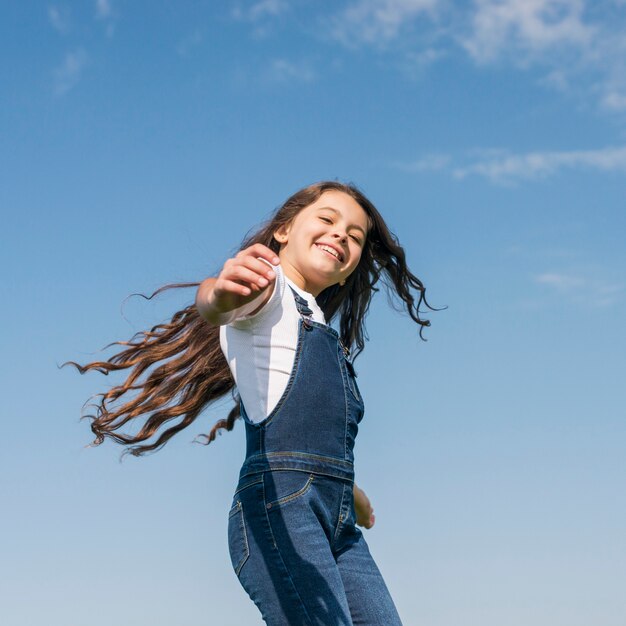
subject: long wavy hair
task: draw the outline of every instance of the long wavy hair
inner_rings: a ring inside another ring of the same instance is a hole
[[[212,325],[200,316],[195,303],[175,312],[170,321],[137,333],[128,341],[118,341],[104,346],[120,345],[126,347],[105,361],[96,361],[83,365],[70,360],[62,365],[74,365],[81,374],[93,369],[106,375],[119,370],[129,370],[126,380],[108,391],[96,395],[100,401],[87,405],[96,409],[95,414],[82,415],[81,419],[90,419],[95,439],[89,446],[98,446],[107,438],[127,446],[121,456],[128,453],[137,456],[160,449],[171,437],[191,424],[206,406],[231,392],[236,404],[224,419],[220,419],[204,437],[207,446],[221,430],[231,431],[240,415],[240,404],[233,377],[219,344],[219,326]],[[419,337],[430,322],[420,317],[421,304],[435,311],[425,299],[425,286],[407,267],[404,251],[376,208],[355,185],[332,181],[322,181],[303,188],[292,195],[266,223],[242,242],[240,250],[260,242],[278,254],[280,245],[273,236],[276,230],[292,221],[299,211],[313,203],[326,191],[338,191],[348,194],[362,207],[368,216],[369,228],[358,266],[342,286],[332,285],[321,292],[316,299],[328,322],[339,316],[339,331],[342,341],[356,357],[363,349],[367,338],[365,319],[379,279],[386,287],[392,304],[400,300],[400,310],[405,310],[419,326]],[[199,287],[200,281],[164,285],[145,298],[150,299],[166,289]],[[130,422],[146,419],[135,435],[121,432]],[[155,442],[146,443],[160,430]],[[161,428],[173,420],[178,420],[166,429]]]

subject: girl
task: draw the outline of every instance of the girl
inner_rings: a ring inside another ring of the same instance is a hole
[[[70,361],[81,371],[133,368],[126,382],[101,395],[97,415],[90,416],[97,446],[107,437],[129,446],[126,451],[136,455],[161,448],[172,435],[189,425],[207,404],[237,387],[236,404],[226,419],[217,422],[207,437],[207,444],[214,440],[218,429],[232,430],[238,416],[244,419],[247,449],[228,516],[229,551],[235,574],[268,625],[400,625],[400,617],[358,525],[370,529],[376,520],[368,496],[354,484],[354,444],[364,407],[349,352],[360,353],[364,346],[364,318],[381,275],[422,331],[430,323],[419,316],[420,303],[427,305],[423,283],[407,269],[404,252],[372,203],[353,185],[325,181],[311,185],[293,194],[261,230],[247,239],[235,257],[227,260],[218,276],[204,280],[197,289],[195,304],[176,313],[169,324],[157,325],[137,342],[115,342],[129,347],[107,361],[82,366]],[[130,419],[153,412],[135,436],[118,432]],[[138,396],[116,409],[107,406],[130,389],[140,389]],[[180,416],[180,422],[161,433],[153,444],[144,443],[166,422]],[[133,384],[151,366],[166,358],[171,359],[153,369],[143,384]],[[153,294],[170,287],[198,286],[193,283],[164,286]],[[339,332],[327,324],[338,316]],[[417,304],[411,290],[417,291]]]

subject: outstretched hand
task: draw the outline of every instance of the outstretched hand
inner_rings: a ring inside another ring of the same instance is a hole
[[[367,529],[371,528],[375,522],[375,516],[373,513],[374,510],[369,499],[363,490],[356,486],[355,483],[353,492],[354,494],[354,505],[356,516],[356,524]]]
[[[241,251],[234,257],[227,260],[213,285],[209,300],[210,309],[218,313],[234,310],[258,297],[260,292],[271,286],[275,280],[276,274],[261,258],[274,265],[278,264],[279,260],[276,254],[269,248],[258,242]]]

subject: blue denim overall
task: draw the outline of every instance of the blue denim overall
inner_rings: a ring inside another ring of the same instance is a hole
[[[300,316],[296,352],[292,371],[285,392],[272,412],[260,424],[250,421],[242,402],[241,413],[245,424],[247,448],[228,518],[229,550],[233,567],[244,589],[257,606],[267,626],[401,626],[401,621],[382,576],[370,553],[363,534],[355,525],[353,449],[364,407],[355,379],[356,375],[336,331],[331,327],[311,320],[307,301],[292,289]]]

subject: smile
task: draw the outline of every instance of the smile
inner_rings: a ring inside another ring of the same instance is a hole
[[[323,244],[319,244],[315,243],[316,247],[323,251],[334,258],[336,260],[340,262],[343,261],[343,255],[333,248],[327,245]]]

